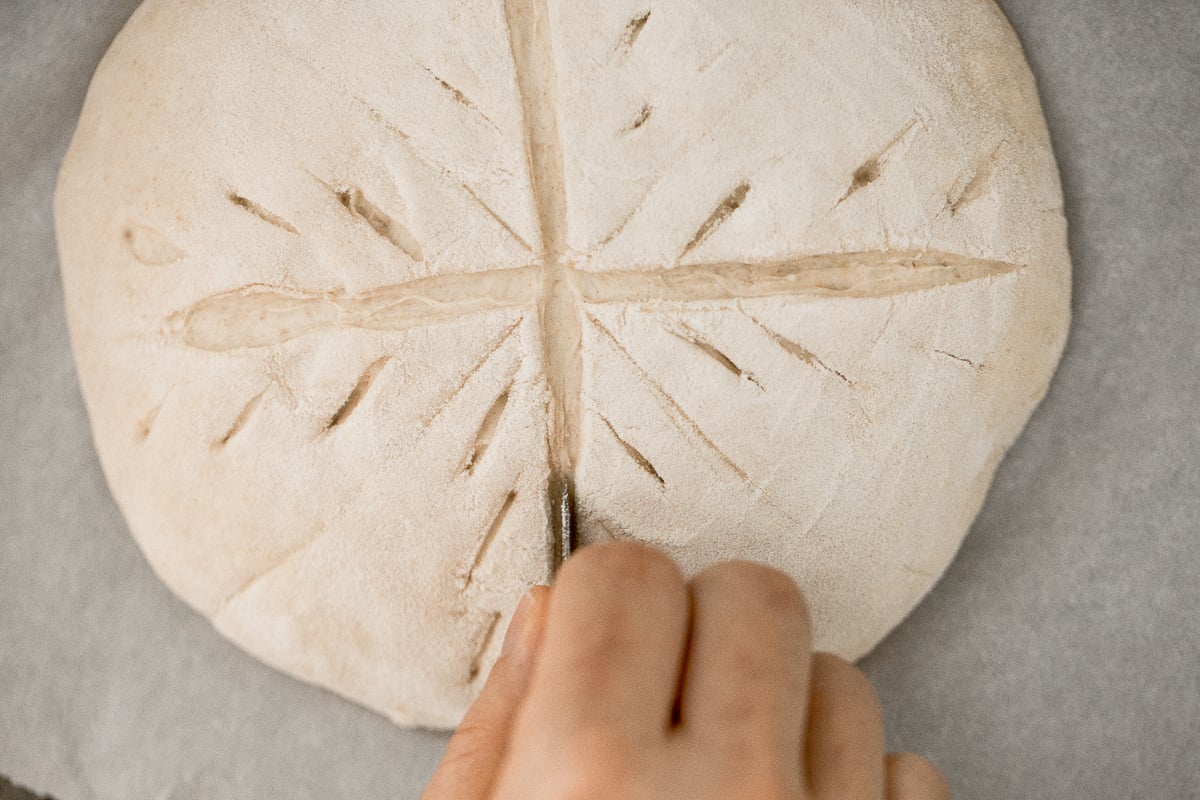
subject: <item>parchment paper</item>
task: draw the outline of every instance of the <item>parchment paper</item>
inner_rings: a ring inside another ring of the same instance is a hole
[[[1065,181],[1075,257],[1076,318],[1070,347],[1050,396],[1003,467],[986,506],[950,573],[913,616],[863,663],[884,704],[891,747],[922,751],[944,767],[960,799],[1059,798],[1174,800],[1200,797],[1200,198],[1200,4],[1193,0],[1000,0],[1026,45],[1040,81]],[[219,798],[416,798],[439,757],[444,736],[398,729],[356,706],[276,674],[233,648],[159,584],[141,558],[107,492],[92,448],[68,347],[49,206],[53,182],[93,68],[138,0],[0,0],[0,773],[63,800],[215,800]]]

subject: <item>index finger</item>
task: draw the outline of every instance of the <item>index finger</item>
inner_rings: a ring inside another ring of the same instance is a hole
[[[635,742],[666,735],[679,678],[688,626],[688,596],[681,572],[665,554],[645,546],[624,543],[591,546],[569,559],[555,586],[542,650],[522,717],[531,730],[554,740],[578,730],[614,732]]]

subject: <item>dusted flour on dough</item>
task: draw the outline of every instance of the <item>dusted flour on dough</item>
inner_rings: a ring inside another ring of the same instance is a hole
[[[895,626],[942,575],[978,510],[998,463],[1045,392],[1067,335],[1070,269],[1059,182],[1033,80],[1014,34],[990,0],[811,0],[605,0],[259,0],[147,0],[99,67],[61,176],[56,211],[72,338],[100,457],[115,496],[156,573],[230,639],[278,669],[341,693],[404,724],[455,725],[496,657],[504,624],[527,586],[550,580],[558,563],[553,502],[561,479],[573,476],[582,543],[631,538],[664,547],[691,573],[721,558],[756,558],[790,572],[810,595],[818,646],[857,658]]]

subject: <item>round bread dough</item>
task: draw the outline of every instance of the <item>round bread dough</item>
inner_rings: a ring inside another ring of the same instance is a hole
[[[1047,389],[1068,329],[1070,268],[1059,180],[1033,80],[1015,35],[991,0],[604,0],[150,0],[135,13],[98,70],[61,175],[55,204],[67,304],[78,368],[104,472],[136,538],[160,578],[228,637],[265,662],[413,726],[456,724],[496,657],[507,618],[528,586],[551,580],[558,561],[555,507],[562,482],[573,478],[580,544],[627,538],[662,546],[691,573],[724,558],[757,559],[788,571],[809,594],[818,647],[858,658],[903,618],[946,569],[981,504],[998,463]]]

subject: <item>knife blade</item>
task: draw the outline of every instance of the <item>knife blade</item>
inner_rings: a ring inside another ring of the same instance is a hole
[[[559,544],[560,560],[560,565],[572,554],[576,545],[576,526],[574,502],[574,489],[572,479],[564,476],[560,483],[559,510],[559,524],[560,540]]]

